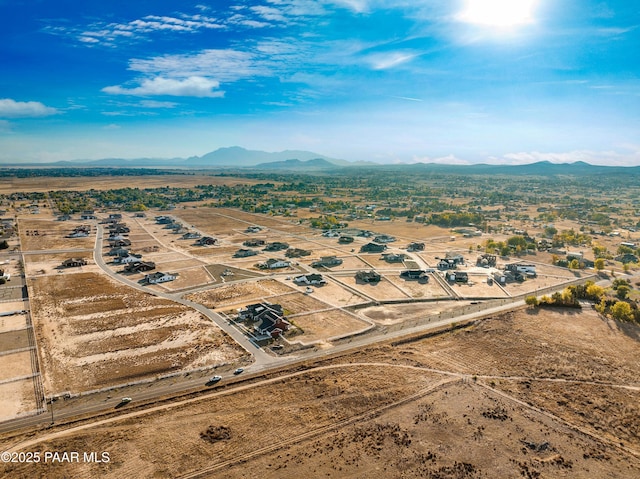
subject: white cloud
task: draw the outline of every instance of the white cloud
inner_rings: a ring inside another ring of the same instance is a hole
[[[57,109],[46,106],[42,103],[33,101],[23,102],[18,102],[12,99],[0,99],[0,118],[25,118],[50,116],[59,113]]]
[[[224,91],[219,90],[219,82],[214,80],[198,76],[192,76],[181,80],[162,77],[158,77],[142,80],[140,86],[133,88],[124,88],[121,86],[108,86],[101,90],[106,93],[120,95],[145,96],[174,96],[197,97],[207,97],[212,98],[224,96]]]
[[[129,69],[140,73],[177,78],[199,77],[214,78],[218,81],[225,82],[236,80],[266,73],[265,69],[256,65],[256,60],[251,53],[232,50],[205,50],[194,54],[172,55],[166,55],[148,59],[131,59]]]
[[[146,108],[175,108],[178,104],[174,102],[163,101],[149,100],[143,100],[139,102],[139,106]]]
[[[384,70],[396,67],[412,60],[417,56],[415,53],[397,51],[395,52],[387,52],[370,55],[366,60],[374,70]]]

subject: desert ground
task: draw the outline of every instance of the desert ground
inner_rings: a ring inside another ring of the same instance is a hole
[[[414,338],[380,344],[263,379],[247,377],[240,388],[222,389],[149,409],[123,412],[121,417],[41,432],[39,436],[4,438],[2,447],[17,451],[108,451],[109,463],[43,464],[2,464],[4,474],[14,478],[168,477],[281,478],[314,477],[493,478],[625,478],[640,477],[640,351],[638,327],[613,323],[587,308],[576,313],[558,309],[520,310],[478,321],[474,325],[422,339]]]
[[[75,393],[138,380],[171,372],[228,362],[241,356],[245,353],[215,325],[187,307],[122,286],[104,275],[93,273],[77,272],[60,275],[41,276],[31,280],[31,308],[43,367],[45,387],[52,395],[68,391]]]

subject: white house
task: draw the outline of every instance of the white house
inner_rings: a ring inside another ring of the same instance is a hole
[[[265,269],[271,269],[286,268],[290,266],[291,264],[290,262],[285,260],[279,259],[269,259],[265,262],[260,264],[259,267]]]
[[[176,279],[178,275],[177,273],[169,273],[155,272],[157,273],[149,274],[145,275],[145,281],[151,284],[155,284],[167,282],[172,281]]]

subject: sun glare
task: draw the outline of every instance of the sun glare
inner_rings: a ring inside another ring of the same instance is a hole
[[[536,0],[467,0],[465,9],[459,14],[459,19],[464,22],[482,25],[502,27],[507,27],[522,24],[530,23],[533,21],[532,12]]]

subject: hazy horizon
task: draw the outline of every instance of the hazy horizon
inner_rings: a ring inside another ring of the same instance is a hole
[[[603,165],[640,165],[640,8],[622,0],[567,0],[559,3],[548,0],[463,0],[451,2],[390,0],[242,0],[235,2],[140,1],[121,6],[107,3],[41,0],[35,9],[29,2],[0,0],[3,76],[0,82],[0,163],[201,156],[222,147],[237,146],[261,151],[306,150],[337,159],[383,163],[508,164],[584,162]]]

